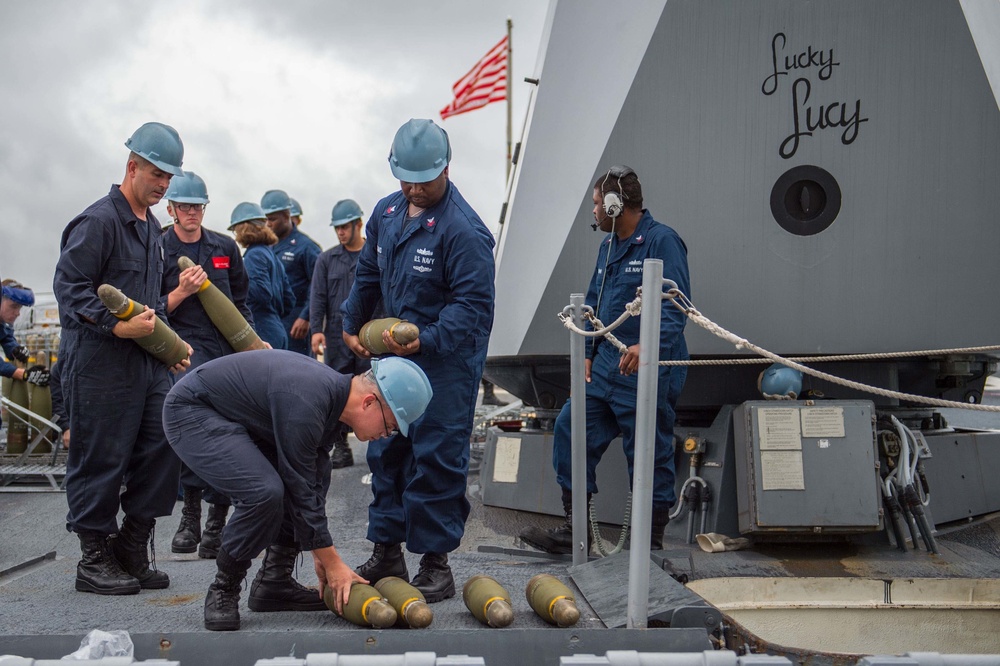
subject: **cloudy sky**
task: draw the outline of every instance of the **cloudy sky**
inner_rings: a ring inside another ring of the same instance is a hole
[[[233,3],[181,0],[169,3],[37,1],[5,4],[0,9],[0,99],[0,275],[19,279],[39,292],[50,291],[61,231],[69,220],[122,179],[128,151],[122,143],[143,123],[153,119],[175,126],[185,144],[184,166],[205,178],[211,199],[204,225],[224,232],[233,206],[243,200],[257,201],[267,189],[284,189],[304,206],[303,230],[325,248],[337,243],[329,222],[332,205],[341,198],[355,198],[367,214],[378,199],[398,188],[385,161],[394,132],[410,117],[432,118],[448,131],[453,144],[452,179],[494,231],[505,192],[505,105],[501,102],[442,122],[437,112],[451,100],[451,85],[505,34],[507,17],[513,19],[513,113],[515,142],[523,124],[530,87],[523,79],[534,74],[547,3],[537,0],[431,0],[421,3],[390,0],[367,2],[288,0],[280,4],[261,0]],[[168,220],[162,203],[153,210],[162,223]]]

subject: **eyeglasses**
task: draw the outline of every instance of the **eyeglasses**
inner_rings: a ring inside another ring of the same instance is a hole
[[[391,436],[399,432],[398,427],[390,428],[387,421],[385,417],[384,411],[383,404],[377,395],[376,396],[373,392],[373,396],[378,402],[380,406],[380,410],[383,420],[385,431],[385,437]]]
[[[181,212],[202,212],[206,209],[206,204],[179,203],[174,206]]]

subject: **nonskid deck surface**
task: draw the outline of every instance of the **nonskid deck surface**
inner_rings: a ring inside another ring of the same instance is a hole
[[[254,613],[246,607],[246,594],[260,561],[251,568],[241,601],[242,630],[231,635],[205,631],[202,622],[203,596],[216,571],[214,561],[170,553],[170,543],[180,518],[180,502],[171,516],[158,521],[155,542],[158,567],[171,576],[170,588],[122,597],[104,597],[74,591],[79,548],[77,537],[65,529],[66,500],[62,493],[7,493],[0,511],[0,652],[51,659],[72,652],[90,629],[126,629],[136,638],[137,658],[184,658],[181,663],[200,663],[191,655],[214,645],[242,651],[239,663],[253,663],[251,656],[305,655],[304,651],[352,653],[422,649],[444,654],[481,654],[517,648],[549,650],[549,655],[624,649],[709,649],[705,631],[695,629],[646,631],[609,630],[569,576],[569,561],[544,559],[524,553],[516,535],[529,523],[548,528],[561,522],[559,518],[484,506],[478,499],[478,474],[470,473],[469,493],[472,509],[461,548],[449,557],[458,589],[456,597],[433,605],[434,622],[428,630],[375,630],[358,628],[329,612]],[[996,577],[1000,577],[1000,522],[999,518],[939,536],[940,555],[917,551],[901,553],[885,546],[764,546],[746,551],[709,554],[673,539],[655,561],[665,561],[669,571],[695,578],[732,576]],[[365,562],[372,550],[365,537],[370,496],[363,443],[353,442],[356,466],[334,471],[327,507],[334,542],[344,560],[353,567]],[[555,629],[533,614],[523,591],[530,577],[543,572],[557,575],[576,592],[582,618],[573,629]],[[461,585],[477,573],[492,576],[507,588],[514,605],[515,622],[507,629],[486,629],[471,616],[461,598]],[[305,585],[316,585],[310,556],[304,555],[295,575]],[[419,554],[406,554],[411,576],[418,570]],[[612,530],[603,528],[606,540],[612,539]]]

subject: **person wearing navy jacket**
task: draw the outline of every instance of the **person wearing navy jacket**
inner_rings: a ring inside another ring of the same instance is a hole
[[[285,350],[255,350],[214,359],[189,372],[174,386],[165,402],[163,417],[169,442],[186,464],[217,488],[233,498],[235,510],[224,530],[216,563],[218,572],[206,596],[204,611],[206,629],[233,630],[240,628],[239,591],[252,559],[266,547],[264,563],[249,591],[248,607],[253,611],[326,610],[321,592],[330,586],[337,610],[346,603],[352,582],[365,582],[343,562],[333,545],[325,505],[330,483],[330,441],[342,422],[365,438],[387,437],[397,430],[405,434],[431,401],[432,390],[425,374],[409,359],[389,358],[377,361],[365,375],[344,375],[310,358]],[[311,551],[320,590],[306,588],[290,577],[298,550]],[[269,560],[286,552],[293,555],[280,572],[269,570]]]
[[[386,334],[383,338],[391,353],[411,358],[427,373],[437,400],[411,428],[408,436],[401,435],[368,443],[367,460],[372,473],[373,499],[369,508],[368,539],[375,544],[372,557],[356,571],[372,581],[388,575],[409,578],[401,542],[412,552],[421,553],[420,568],[412,583],[432,603],[456,594],[447,555],[460,544],[470,507],[466,497],[469,445],[475,407],[494,315],[494,238],[449,178],[450,145],[446,132],[429,120],[408,120],[396,133],[389,158],[391,172],[400,181],[401,190],[379,201],[367,224],[368,241],[360,252],[353,290],[342,306],[345,343],[358,355],[368,357],[357,336],[382,299],[385,315],[404,319],[419,326],[419,338],[402,347]]]
[[[198,350],[191,358],[191,368],[209,360],[233,353],[233,348],[213,323],[196,295],[207,278],[231,301],[252,326],[253,317],[246,303],[249,282],[242,256],[235,241],[229,236],[204,228],[203,221],[209,198],[205,181],[194,172],[185,171],[182,175],[172,178],[167,194],[167,212],[175,223],[166,228],[161,239],[165,252],[163,294],[167,300],[167,310],[171,325],[181,338]],[[184,499],[181,519],[171,545],[172,553],[192,553],[198,551],[200,557],[213,558],[217,554],[221,533],[230,505],[229,499],[211,488],[186,466],[181,466],[181,477]],[[210,506],[204,534],[201,529],[201,502],[203,497]],[[177,260],[182,256],[190,259],[196,264],[182,272]]]
[[[245,248],[243,258],[249,281],[247,304],[253,315],[255,328],[260,338],[274,349],[288,349],[288,336],[281,318],[293,310],[296,303],[291,287],[281,264],[271,251],[270,246],[277,242],[277,238],[267,226],[265,213],[257,203],[241,202],[232,211],[228,230],[234,233],[236,242]]]
[[[324,251],[316,262],[310,293],[310,320],[312,353],[318,356],[322,352],[324,363],[342,373],[359,374],[370,368],[370,360],[356,356],[344,343],[342,336],[342,316],[339,308],[349,294],[353,283],[358,256],[365,243],[363,213],[359,205],[352,198],[337,201],[332,210],[331,221],[340,243]],[[334,470],[354,465],[353,454],[347,440],[348,429],[344,427],[335,439],[331,462]]]
[[[672,228],[656,221],[642,206],[643,198],[640,180],[631,168],[618,165],[599,175],[593,191],[595,227],[608,234],[601,244],[585,302],[605,325],[617,319],[636,295],[636,289],[642,285],[644,259],[662,259],[664,278],[673,280],[684,294],[691,295],[686,245]],[[587,426],[587,496],[597,492],[596,467],[613,439],[621,435],[631,481],[633,471],[640,320],[635,317],[628,319],[613,333],[629,350],[624,354],[603,338],[595,338],[585,361]],[[685,366],[659,366],[658,396],[654,461],[651,548],[660,550],[670,508],[676,502],[673,438],[675,407],[687,375]],[[523,542],[550,553],[572,553],[571,404],[568,400],[554,423],[553,459],[566,519],[562,525],[550,531],[532,526],[519,534]],[[685,360],[689,358],[683,332],[687,318],[667,298],[662,300],[659,360]]]
[[[309,314],[310,291],[315,264],[321,252],[320,246],[296,228],[291,219],[292,200],[283,190],[269,190],[262,198],[260,205],[266,215],[268,226],[278,238],[278,242],[271,249],[282,264],[295,297],[296,307],[282,318],[288,338],[288,349],[306,355],[310,355]]]
[[[164,255],[160,242],[161,226],[149,209],[163,198],[172,176],[180,175],[184,147],[174,128],[153,121],[138,128],[125,144],[130,150],[123,181],[68,224],[63,233],[53,283],[61,324],[60,359],[63,395],[73,439],[68,456],[65,484],[68,507],[67,526],[80,538],[82,555],[77,567],[76,590],[108,595],[135,594],[141,589],[161,589],[169,586],[169,576],[150,567],[147,550],[156,517],[169,516],[176,500],[180,462],[165,440],[161,406],[170,386],[168,368],[132,340],[152,333],[157,315],[167,319],[161,292]],[[98,298],[97,289],[107,282],[147,309],[127,321],[117,319]],[[185,359],[171,369],[179,372],[191,363]],[[116,519],[121,508],[125,516],[120,529]]]

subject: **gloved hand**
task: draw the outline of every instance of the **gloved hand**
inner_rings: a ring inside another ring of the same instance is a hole
[[[26,370],[24,374],[24,381],[44,387],[44,386],[48,386],[50,379],[50,371],[43,366],[37,365]]]
[[[29,358],[29,352],[28,348],[22,345],[23,346],[18,346],[11,350],[11,355],[13,359],[24,363],[28,362]]]

